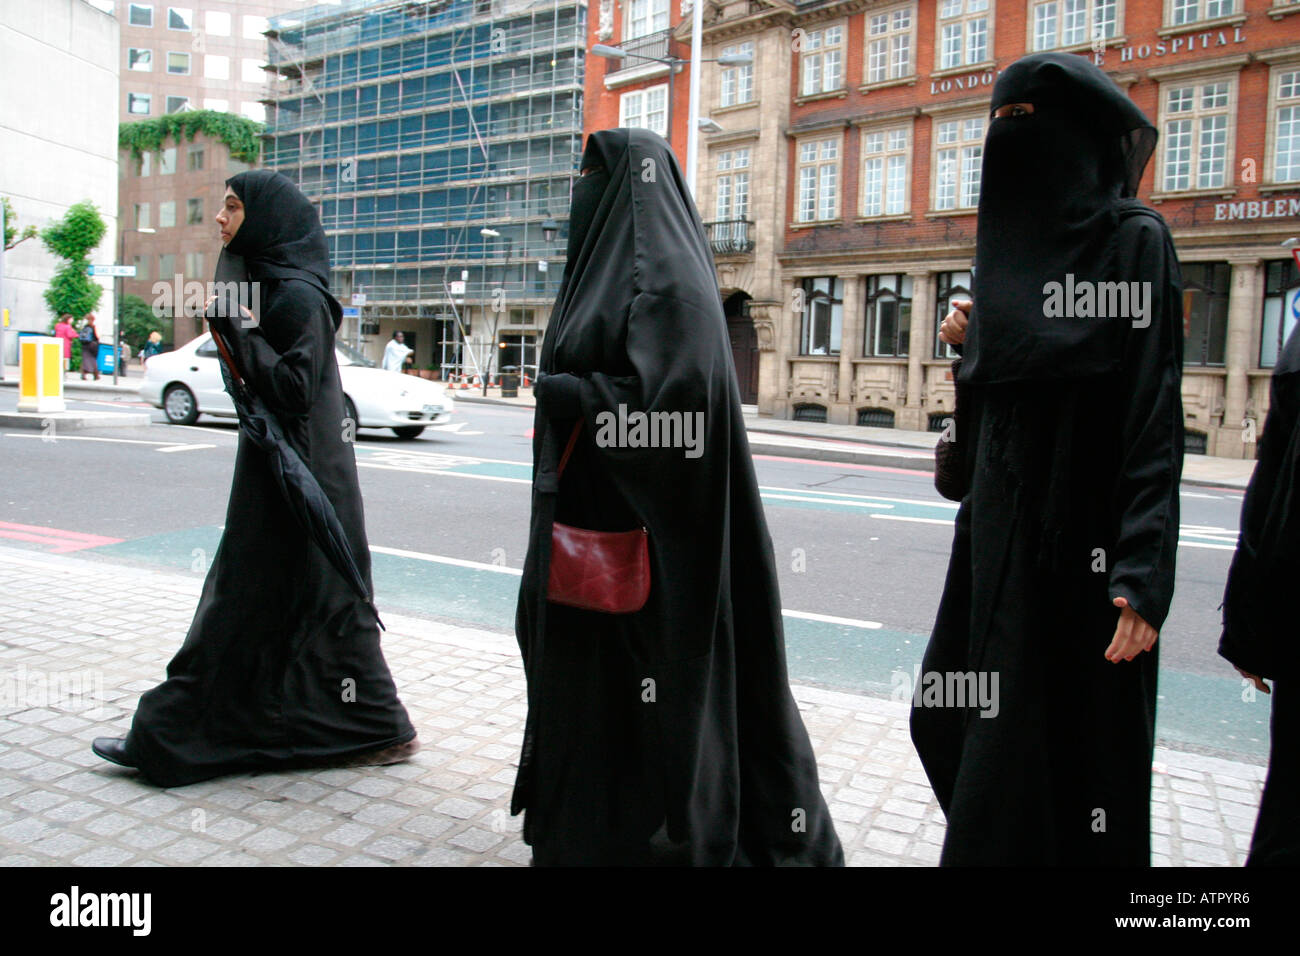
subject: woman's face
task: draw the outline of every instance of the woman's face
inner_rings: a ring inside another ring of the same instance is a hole
[[[221,237],[223,244],[228,244],[234,237],[243,222],[245,213],[244,205],[231,188],[227,186],[223,199],[222,205],[215,218],[221,229]]]

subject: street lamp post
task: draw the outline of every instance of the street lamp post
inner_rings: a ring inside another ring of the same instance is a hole
[[[118,385],[119,368],[122,362],[120,347],[120,328],[123,303],[122,288],[123,276],[115,276],[115,304],[113,328],[113,339],[111,346],[114,355],[113,370],[113,385]],[[124,265],[125,254],[124,250],[126,234],[132,232],[139,234],[154,234],[156,230],[149,227],[138,227],[119,230],[119,245],[118,266]]]
[[[687,143],[686,171],[688,187],[693,197],[695,189],[696,142],[698,138],[699,64],[703,62],[714,62],[725,65],[746,65],[753,62],[753,55],[744,53],[727,54],[714,58],[699,57],[702,10],[701,0],[695,0],[694,29],[692,40],[692,58],[686,59],[672,55],[665,57],[656,57],[625,50],[619,47],[602,44],[593,45],[590,52],[594,55],[609,59],[622,60],[630,56],[667,65],[669,69],[668,98],[666,115],[667,139],[671,147],[673,127],[674,79],[680,66],[689,64],[691,68],[690,104]]]
[[[488,383],[493,356],[497,342],[498,327],[500,318],[491,324],[492,340],[490,348],[486,351],[482,379],[482,395],[487,396]],[[500,232],[487,226],[480,229],[480,230],[480,235],[485,238],[500,238]],[[505,268],[508,270],[508,263],[509,257],[507,253]],[[484,269],[484,276],[486,280],[487,268],[485,264]],[[486,318],[487,308],[485,303],[484,309]]]

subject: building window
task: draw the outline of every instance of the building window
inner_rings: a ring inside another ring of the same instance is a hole
[[[912,75],[914,71],[912,55],[915,18],[913,12],[913,6],[909,5],[895,10],[869,15],[866,21],[866,70],[865,83],[879,83]]]
[[[158,279],[163,280],[172,280],[175,275],[175,254],[160,254],[158,258],[159,264]]]
[[[861,180],[862,190],[861,216],[872,217],[903,214],[907,211],[908,189],[908,167],[910,140],[908,126],[879,130],[864,130],[862,136],[863,167]]]
[[[185,254],[185,273],[188,278],[197,278],[204,276],[204,255],[200,252],[189,252]]]
[[[168,52],[167,57],[167,73],[175,75],[189,75],[191,70],[191,54],[184,52]]]
[[[204,78],[223,80],[229,79],[229,56],[217,55],[208,53],[204,58]]]
[[[245,15],[242,20],[243,28],[243,35],[245,39],[258,40],[262,39],[265,32],[268,28],[268,22],[266,17],[250,15]]]
[[[191,31],[193,22],[193,13],[192,8],[168,7],[168,29],[180,31]]]
[[[168,147],[161,151],[159,167],[159,174],[162,175],[172,174],[176,172],[177,153],[176,147]]]
[[[720,106],[725,107],[752,102],[754,95],[754,63],[723,67],[720,72]],[[724,55],[746,54],[753,57],[755,48],[752,41],[726,47],[722,51]]]
[[[203,202],[202,198],[187,198],[186,225],[200,225],[204,222],[203,215]]]
[[[204,169],[205,153],[204,147],[189,147],[187,151],[187,169],[190,171],[199,171]]]
[[[1193,23],[1204,20],[1229,16],[1237,12],[1237,0],[1166,0],[1166,24],[1174,26]]]
[[[1164,134],[1163,190],[1167,192],[1225,187],[1228,162],[1230,104],[1232,97],[1232,81],[1224,80],[1169,87],[1163,98],[1164,113],[1162,126]]]
[[[148,115],[151,111],[151,95],[143,93],[128,93],[127,102],[128,113],[142,115]]]
[[[242,80],[246,83],[256,84],[261,83],[267,78],[259,60],[244,58],[242,61]]]
[[[175,218],[176,206],[175,201],[168,201],[160,202],[158,206],[158,228],[169,228],[175,226]]]
[[[230,36],[231,30],[231,17],[229,13],[213,11],[205,11],[205,24],[207,33],[212,36]]]
[[[152,50],[148,49],[134,48],[128,48],[128,69],[143,72],[152,72]]]
[[[1274,145],[1272,179],[1274,183],[1300,182],[1300,69],[1289,69],[1277,73],[1277,80],[1273,88],[1275,96],[1274,107],[1272,111]]]
[[[259,102],[253,101],[245,101],[240,104],[240,114],[246,118],[260,123],[265,121],[265,105]]]
[[[726,151],[718,154],[717,165],[715,218],[720,221],[742,221],[748,219],[751,151],[748,147]]]
[[[626,5],[626,17],[623,38],[626,41],[668,29],[669,25],[669,0],[631,0]]]
[[[204,110],[210,110],[220,112],[224,112],[228,111],[229,103],[228,99],[216,98],[205,98],[202,101]]]
[[[166,113],[175,113],[189,108],[189,98],[185,96],[170,95],[166,97]]]
[[[1032,25],[1033,51],[1040,51],[1083,44],[1096,39],[1111,39],[1118,33],[1118,0],[1049,0],[1032,6]]]
[[[135,266],[136,272],[134,279],[138,281],[150,279],[149,269],[151,262],[151,257],[140,255],[133,255],[133,265]]]
[[[135,229],[150,228],[150,207],[149,203],[136,203],[134,206]]]
[[[834,220],[839,216],[837,190],[839,166],[839,141],[835,138],[808,140],[798,142],[797,199],[797,222],[807,222]]]
[[[952,359],[958,357],[958,353],[950,346],[939,339],[939,330],[943,319],[952,308],[952,299],[971,299],[972,274],[968,271],[963,272],[944,272],[936,275],[936,293],[934,321],[933,357],[937,359]]]
[[[1265,286],[1260,355],[1260,368],[1271,368],[1275,366],[1282,347],[1295,328],[1300,314],[1300,273],[1293,258],[1265,263]]]
[[[801,49],[801,95],[808,96],[838,90],[844,85],[843,71],[845,30],[842,24],[813,31],[807,31],[802,40]]]
[[[985,119],[982,115],[936,122],[934,175],[934,210],[974,209],[978,204],[983,142],[985,129]]]
[[[1184,321],[1187,332],[1185,340],[1184,364],[1190,366],[1224,367],[1225,361],[1227,322],[1231,267],[1225,262],[1185,263],[1181,265],[1184,287]]]
[[[909,352],[913,282],[911,277],[903,274],[867,275],[866,319],[863,355],[870,357],[907,357]]]
[[[938,18],[938,43],[940,69],[949,69],[981,63],[991,58],[990,0],[940,0]]]
[[[152,158],[153,152],[143,152],[137,161],[136,166],[136,175],[142,177],[146,177],[151,174]]]
[[[841,348],[843,301],[843,280],[837,276],[804,279],[802,287],[804,302],[800,355],[839,355]]]
[[[534,325],[534,310],[525,308],[511,308],[508,312],[507,325]]]
[[[667,84],[625,93],[620,97],[620,125],[626,128],[644,128],[667,138]]]
[[[153,8],[150,4],[128,3],[128,24],[132,26],[144,27],[149,28],[153,26]]]

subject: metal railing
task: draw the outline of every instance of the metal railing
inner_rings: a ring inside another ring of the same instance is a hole
[[[618,67],[610,72],[611,76],[621,72],[645,66],[650,60],[643,58],[655,58],[664,59],[668,57],[672,30],[666,29],[635,38],[626,40],[619,44],[619,48],[630,54]]]
[[[706,234],[715,255],[733,255],[749,253],[754,250],[755,244],[752,232],[753,220],[723,220],[704,223]]]

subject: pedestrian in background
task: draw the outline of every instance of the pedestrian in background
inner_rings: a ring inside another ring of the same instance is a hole
[[[644,129],[602,131],[590,135],[573,195],[565,273],[541,350],[535,419],[533,507],[516,624],[528,685],[528,716],[511,812],[526,811],[523,833],[537,864],[843,865],[842,849],[819,787],[816,759],[788,683],[777,572],[745,432],[738,387],[709,246],[672,151],[663,139]],[[603,421],[625,409],[699,423],[698,447],[621,447],[597,436]],[[611,531],[643,557],[609,569],[590,592],[574,587],[572,553],[561,559],[554,542],[571,539],[574,528],[579,536]]]
[[[408,759],[420,747],[381,650],[378,619],[372,603],[354,592],[291,508],[273,473],[270,456],[250,437],[242,422],[223,536],[210,566],[186,641],[167,667],[167,680],[142,696],[127,738],[97,738],[91,746],[103,759],[138,768],[152,783],[180,786],[228,773],[301,767],[390,764]],[[333,345],[343,311],[329,291],[329,247],[315,207],[288,178],[267,170],[252,170],[229,179],[217,218],[225,245],[217,269],[216,282],[260,291],[260,304],[242,318],[212,315],[211,324],[230,345],[240,374],[277,420],[288,444],[328,498],[364,584],[373,593],[361,495],[352,445],[344,436],[344,399]]]
[[[947,821],[942,864],[986,865],[1101,864],[1143,866],[1150,864],[1149,805],[1156,701],[1157,637],[1172,601],[1179,522],[1179,484],[1183,457],[1181,277],[1164,220],[1133,198],[1157,137],[1153,125],[1108,76],[1081,56],[1033,54],[1008,66],[995,85],[982,165],[973,296],[968,326],[963,303],[944,321],[943,340],[964,345],[956,435],[967,487],[958,513],[947,579],[913,699],[911,734]],[[1096,286],[1103,280],[1137,284],[1120,314],[1065,318],[1046,300],[1052,283]],[[991,699],[977,704],[945,688],[991,687]]]
[[[78,336],[77,332],[73,327],[73,317],[66,313],[61,316],[55,327],[55,336],[62,340],[64,357],[67,370],[72,371],[72,343]]]
[[[98,352],[100,345],[93,314],[88,314],[84,317],[82,329],[79,334],[79,338],[81,345],[81,379],[85,381],[87,372],[92,372],[94,380],[98,381],[100,377],[98,365]]]
[[[142,356],[141,361],[142,367],[146,365],[149,358],[162,352],[162,338],[161,333],[155,330],[150,332],[147,341],[142,349]]]
[[[403,363],[412,354],[412,350],[404,345],[404,334],[400,331],[395,331],[385,349],[382,364],[384,369],[400,373],[403,369]]]
[[[1258,690],[1272,695],[1270,763],[1246,865],[1300,865],[1300,711],[1297,707],[1300,672],[1300,651],[1297,647],[1293,594],[1300,579],[1300,325],[1292,330],[1274,368],[1270,388],[1270,405],[1259,444],[1258,460],[1243,501],[1238,545],[1231,565],[1223,602],[1223,629],[1218,651]],[[1274,680],[1271,689],[1263,680]]]

